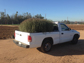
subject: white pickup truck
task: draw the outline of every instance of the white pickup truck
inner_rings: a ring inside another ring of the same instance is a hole
[[[54,28],[52,32],[46,32],[42,33],[44,32],[36,33],[32,33],[24,32],[16,30],[15,29],[15,33],[14,36],[15,34],[15,39],[13,41],[14,43],[22,47],[28,48],[37,47],[41,47],[41,49],[43,52],[47,52],[51,50],[52,46],[53,45],[66,42],[71,42],[73,44],[77,44],[78,40],[80,36],[80,33],[75,30],[72,30],[64,24],[63,23],[55,22],[56,26],[55,24]]]

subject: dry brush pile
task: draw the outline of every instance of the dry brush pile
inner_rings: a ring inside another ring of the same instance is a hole
[[[19,26],[19,30],[25,32],[33,33],[42,32],[49,32],[53,31],[53,27],[54,23],[52,21],[44,19],[31,18],[31,19],[24,20]]]

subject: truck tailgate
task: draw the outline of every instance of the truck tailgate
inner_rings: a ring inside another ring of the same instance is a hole
[[[28,42],[28,35],[30,35],[30,33],[24,32],[19,31],[15,30],[15,40],[20,41],[18,42],[24,43],[28,45],[30,45],[30,42]]]

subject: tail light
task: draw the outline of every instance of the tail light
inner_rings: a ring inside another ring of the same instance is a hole
[[[16,34],[14,32],[14,37],[16,37]]]
[[[32,40],[31,36],[28,36],[28,42],[31,42]]]

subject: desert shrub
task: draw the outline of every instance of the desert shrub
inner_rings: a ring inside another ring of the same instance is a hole
[[[38,32],[51,32],[53,29],[53,25],[52,21],[44,19],[38,19],[32,18],[30,19],[24,20],[19,26],[19,30],[25,32],[35,33]]]

